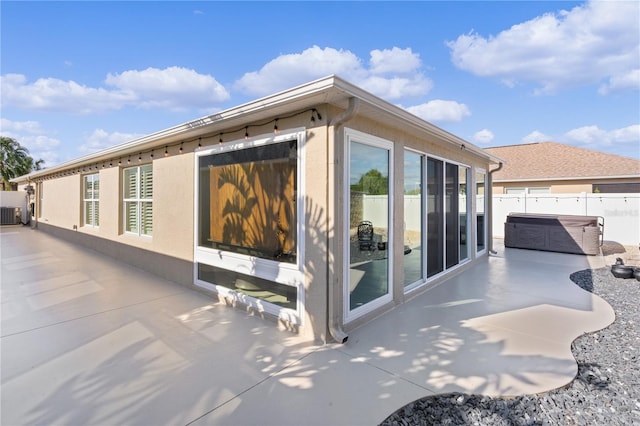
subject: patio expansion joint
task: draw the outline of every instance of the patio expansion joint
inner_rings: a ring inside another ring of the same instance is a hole
[[[262,379],[231,397],[225,401],[222,402],[213,408],[207,411],[201,415],[186,423],[185,426],[191,425],[238,398],[255,388],[268,381],[283,371],[306,358],[310,355],[318,351],[321,348],[319,347],[285,364],[280,368],[270,373]]]
[[[431,393],[432,396],[438,394],[438,391],[425,386],[415,382],[394,372],[381,367],[369,361],[357,361],[360,363],[365,364],[380,371],[393,377],[404,382],[415,386],[426,391]],[[352,360],[358,358],[338,348],[336,348],[337,351],[343,354]]]
[[[19,335],[42,329],[76,321],[105,314],[107,313],[142,305],[178,295],[185,293],[185,291],[181,291],[175,293],[169,294],[155,298],[146,300],[139,302],[121,306],[114,308],[101,311],[90,314],[51,323],[4,335],[0,335],[0,338],[10,337]]]

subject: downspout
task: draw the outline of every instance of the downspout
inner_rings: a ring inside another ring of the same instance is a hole
[[[493,173],[497,172],[503,168],[503,162],[499,162],[498,168],[489,171],[489,179],[487,187],[488,194],[488,203],[487,207],[489,220],[488,223],[488,234],[489,238],[488,245],[490,254],[495,255],[497,254],[493,247],[493,188],[492,190],[493,182]]]
[[[341,299],[335,288],[334,275],[330,273],[331,264],[327,261],[328,292],[327,290],[328,329],[331,336],[335,341],[343,344],[347,342],[348,336],[342,327],[341,321],[339,321],[340,313],[336,311],[336,302]],[[330,150],[329,139],[327,137],[327,165],[329,165],[329,152],[333,153],[334,159],[331,159],[333,164],[335,158],[336,139],[338,135],[338,131],[346,122],[350,120],[357,114],[360,104],[360,99],[353,97],[349,98],[348,108],[340,114],[332,119],[328,126],[333,127],[333,149]],[[327,205],[335,205],[332,196],[335,200],[335,188],[330,187],[330,182],[334,182],[335,179],[328,176],[326,192],[327,196]],[[329,232],[327,232],[327,246],[329,249]],[[330,210],[335,215],[335,208]],[[332,169],[335,178],[335,168]],[[335,253],[335,249],[330,251]],[[334,233],[334,242],[335,240],[335,231]]]

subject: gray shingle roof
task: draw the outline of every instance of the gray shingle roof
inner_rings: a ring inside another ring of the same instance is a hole
[[[505,160],[504,168],[494,174],[494,181],[524,180],[531,179],[603,177],[618,177],[627,176],[640,177],[640,160],[554,142],[535,143],[488,148],[484,149],[492,154]]]

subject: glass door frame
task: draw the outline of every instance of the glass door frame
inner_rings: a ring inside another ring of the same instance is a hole
[[[394,186],[394,145],[391,141],[349,128],[344,128],[344,135],[344,202],[344,216],[343,251],[344,255],[343,282],[343,315],[344,323],[348,323],[373,311],[393,300],[393,282],[394,234],[393,230],[394,216],[393,212]],[[387,150],[388,180],[388,196],[387,203],[388,215],[386,224],[388,235],[386,244],[387,258],[387,292],[361,306],[351,309],[350,304],[351,239],[350,232],[351,209],[350,205],[351,193],[350,177],[351,171],[351,143],[357,143]]]
[[[487,197],[487,181],[488,175],[486,170],[482,168],[474,168],[472,173],[473,179],[474,195],[473,210],[473,219],[472,228],[475,234],[475,246],[473,250],[476,256],[484,255],[487,251],[488,242],[487,239],[488,225],[487,220],[488,216],[488,202],[492,202]],[[480,212],[479,210],[478,201],[479,197],[477,193],[478,183],[478,175],[483,174],[483,193],[482,197],[483,201],[482,212],[483,217],[482,230],[482,235],[479,235],[478,230],[478,216]],[[478,249],[480,241],[479,240],[481,236],[484,239],[482,249]]]
[[[441,226],[444,232],[443,239],[440,245],[443,254],[442,263],[442,269],[432,275],[429,275],[428,264],[429,251],[434,248],[425,243],[425,275],[427,283],[431,282],[466,263],[470,262],[473,258],[474,250],[468,246],[468,253],[466,258],[460,259],[459,247],[457,247],[458,253],[458,262],[447,267],[446,255],[447,251],[447,238],[446,234],[447,224],[447,219],[445,210],[446,192],[446,165],[452,165],[457,167],[459,172],[461,166],[467,170],[466,175],[467,194],[466,207],[469,211],[473,205],[469,199],[468,195],[470,178],[474,170],[472,166],[461,162],[426,153],[425,156],[425,194],[428,200],[429,194],[427,164],[429,159],[441,162],[442,166],[441,175],[440,195],[443,209]],[[473,236],[475,230],[471,229],[471,225],[475,223],[475,219],[471,221],[467,210],[466,227],[466,231],[467,245],[470,241],[474,241]],[[427,213],[425,230],[428,234],[429,219]],[[459,235],[460,223],[458,223],[458,246],[460,237]],[[428,208],[425,208],[425,212],[428,213]],[[458,194],[457,188],[454,195]],[[458,205],[458,216],[460,210]],[[456,187],[459,188],[459,183]]]

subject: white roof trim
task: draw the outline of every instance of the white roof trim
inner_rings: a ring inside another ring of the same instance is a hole
[[[192,139],[216,131],[215,126],[220,123],[225,125],[219,129],[243,125],[238,122],[259,112],[277,108],[276,114],[286,114],[286,107],[291,110],[305,108],[294,102],[308,100],[309,108],[324,103],[332,104],[338,100],[354,97],[358,98],[363,102],[395,117],[418,130],[434,136],[449,143],[495,163],[505,162],[498,157],[485,151],[469,142],[442,129],[416,116],[401,108],[373,95],[335,75],[332,75],[207,116],[160,131],[71,160],[46,169],[12,179],[11,182],[21,182],[92,163],[99,162],[175,143],[181,139]]]

